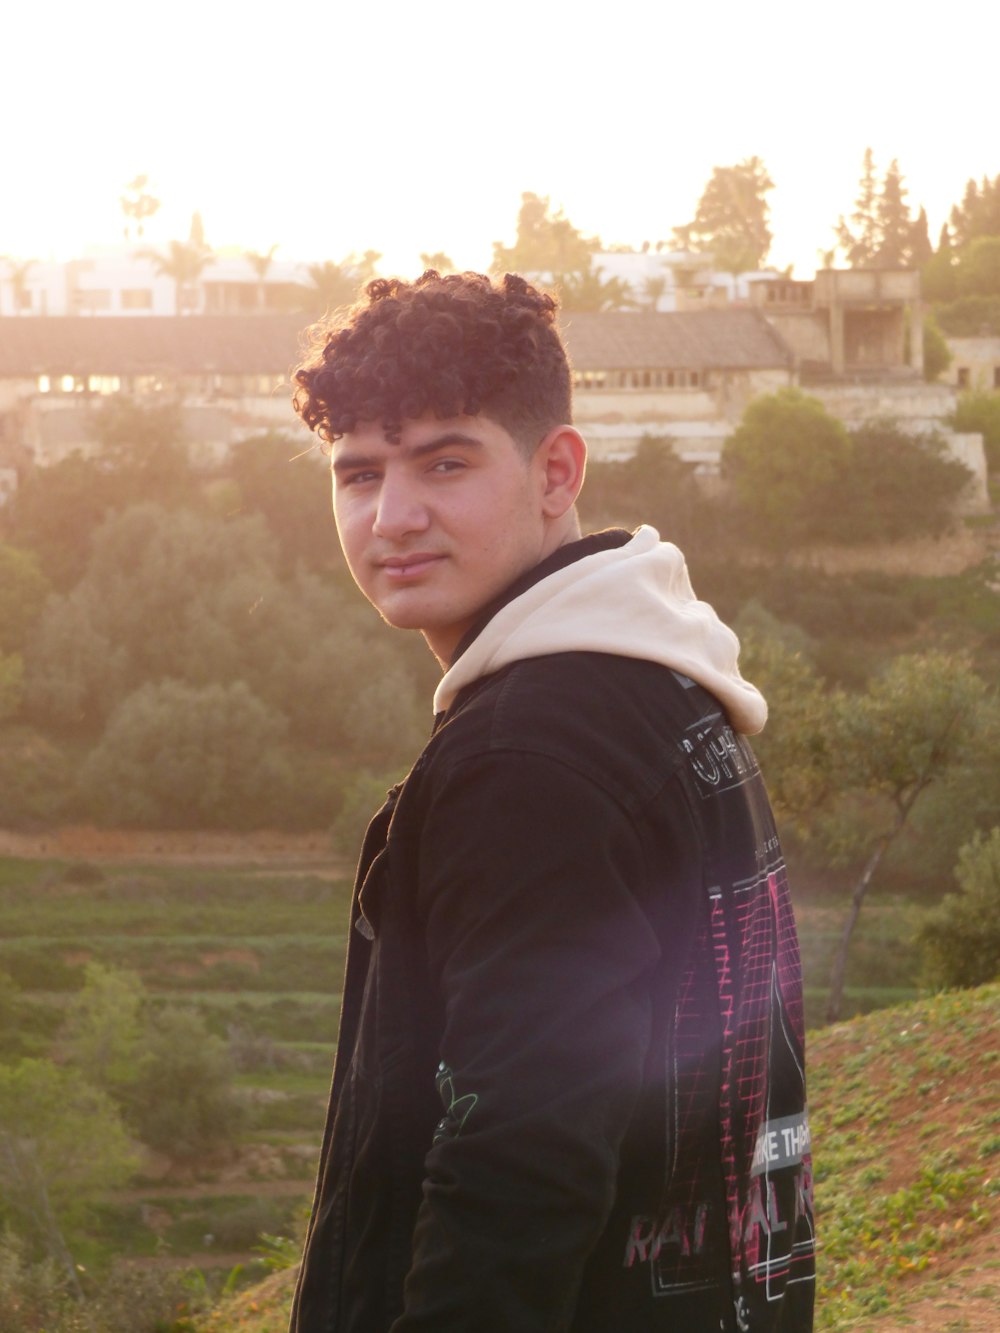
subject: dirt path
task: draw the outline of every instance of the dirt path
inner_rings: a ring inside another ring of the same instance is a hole
[[[136,862],[171,864],[315,864],[318,872],[339,873],[344,869],[330,851],[329,837],[326,832],[299,833],[265,830],[244,833],[208,831],[155,831],[99,829],[88,826],[69,826],[41,833],[25,833],[0,830],[0,855],[29,859],[55,859],[102,862]]]
[[[105,1197],[117,1203],[152,1203],[169,1199],[189,1199],[231,1197],[272,1197],[300,1195],[304,1197],[311,1195],[313,1188],[313,1177],[299,1179],[293,1178],[279,1178],[267,1180],[242,1180],[203,1182],[191,1185],[135,1187],[123,1190],[117,1190]]]

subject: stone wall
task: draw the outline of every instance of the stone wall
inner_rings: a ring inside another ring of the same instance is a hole
[[[953,357],[952,363],[944,373],[944,378],[950,385],[978,390],[989,390],[1000,389],[1000,337],[953,338],[949,336],[946,340]]]

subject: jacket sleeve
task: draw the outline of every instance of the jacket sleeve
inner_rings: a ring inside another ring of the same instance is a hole
[[[435,789],[421,839],[420,892],[432,976],[440,988],[445,1017],[438,1075],[443,1117],[426,1157],[424,1195],[415,1230],[403,1312],[391,1333],[554,1332],[570,1326],[585,1262],[603,1229],[614,1199],[619,1147],[638,1095],[650,1037],[649,977],[661,954],[654,934],[634,890],[645,878],[642,843],[630,819],[605,790],[554,759],[516,753],[492,753],[459,763]]]

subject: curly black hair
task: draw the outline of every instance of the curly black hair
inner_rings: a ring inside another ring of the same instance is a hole
[[[473,272],[442,276],[430,269],[412,283],[396,278],[374,279],[366,286],[365,295],[344,317],[312,326],[310,350],[294,374],[293,406],[307,425],[329,444],[364,421],[380,421],[388,439],[398,441],[403,421],[432,413],[441,419],[462,414],[487,416],[499,423],[529,455],[552,426],[571,421],[571,378],[566,353],[555,326],[556,300],[513,273],[497,281]]]

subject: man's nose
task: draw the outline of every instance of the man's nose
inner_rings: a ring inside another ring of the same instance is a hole
[[[406,478],[396,478],[384,476],[379,491],[378,502],[373,525],[375,535],[395,541],[410,533],[426,530],[429,522],[426,506],[408,483]]]

